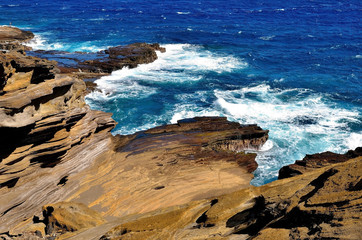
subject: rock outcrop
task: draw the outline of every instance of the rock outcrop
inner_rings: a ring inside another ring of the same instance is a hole
[[[141,64],[151,63],[157,59],[156,51],[164,52],[167,50],[156,43],[152,44],[142,43],[129,44],[131,45],[111,47],[106,50],[94,53],[90,53],[78,52],[72,53],[61,51],[47,51],[39,50],[31,53],[31,55],[58,61],[61,73],[74,76],[85,80],[98,78],[105,75],[109,75],[113,71],[121,69],[125,67],[134,68]]]
[[[351,150],[344,154],[339,154],[331,152],[327,152],[308,155],[301,160],[297,160],[294,164],[292,164],[282,167],[279,171],[278,179],[281,179],[296,176],[312,170],[316,168],[319,168],[331,165],[331,164],[343,162],[347,161],[350,159],[355,158],[362,155],[362,147],[359,147],[354,150]]]
[[[83,71],[106,73],[110,73],[115,70],[121,69],[124,67],[135,68],[140,64],[151,63],[157,59],[156,49],[158,51],[164,52],[165,48],[160,47],[159,44],[135,43],[126,46],[122,46],[112,47],[98,54],[104,53],[106,56],[100,59],[84,61],[79,63],[78,67]]]
[[[221,196],[208,200],[203,200],[138,216],[137,219],[122,219],[112,224],[118,226],[111,228],[100,239],[228,239],[359,239],[362,234],[361,226],[362,210],[362,182],[360,172],[362,168],[362,156],[345,162],[313,170],[297,177],[279,180],[261,187],[252,187]],[[89,232],[86,231],[78,235],[78,239],[87,239]],[[102,225],[96,229],[105,231],[110,226]],[[91,237],[99,239],[99,235]]]
[[[34,38],[34,34],[32,32],[28,31],[21,30],[17,28],[8,26],[1,26],[0,29],[0,51],[8,51],[13,50],[18,51],[24,53],[25,50],[31,50],[31,48],[24,45],[22,43],[26,42]]]

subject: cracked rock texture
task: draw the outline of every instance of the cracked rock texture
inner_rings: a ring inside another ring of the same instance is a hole
[[[362,156],[345,162],[312,170],[302,175],[291,178],[276,181],[261,187],[251,187],[211,199],[209,201],[203,200],[138,216],[136,220],[119,220],[118,225],[106,232],[100,239],[357,239],[362,235],[361,223],[362,213],[362,186],[361,182]],[[86,239],[88,232],[86,231],[78,237]],[[108,225],[103,225],[98,228],[103,230]]]

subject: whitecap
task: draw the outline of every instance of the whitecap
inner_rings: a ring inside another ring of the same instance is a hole
[[[358,59],[362,58],[362,55],[357,55],[354,57]]]
[[[347,145],[349,149],[353,149],[353,150],[358,147],[362,147],[362,132],[358,132],[360,133],[351,133],[349,137],[347,137],[346,141],[346,145]]]
[[[275,36],[276,35],[273,35],[269,36],[264,36],[258,38],[265,41],[267,41],[272,40]]]
[[[264,144],[258,151],[259,151],[263,152],[271,150],[273,148],[274,144],[272,140],[267,140]]]
[[[177,14],[182,15],[187,15],[191,13],[189,12],[177,12]]]
[[[29,47],[30,47],[34,50],[38,50],[41,49],[46,50],[46,39],[45,39],[40,35],[36,34],[35,33],[34,38],[24,44]]]
[[[284,165],[290,164],[299,159],[303,158],[305,154],[309,154],[326,151],[330,151],[343,153],[358,146],[362,146],[362,133],[353,133],[349,126],[350,123],[361,124],[361,117],[358,109],[345,109],[338,106],[325,96],[306,89],[288,89],[284,90],[270,87],[269,85],[264,84],[256,86],[227,91],[217,90],[214,91],[216,99],[215,104],[215,108],[219,111],[220,115],[227,116],[229,120],[237,121],[241,123],[255,123],[265,129],[269,129],[270,140],[274,143],[272,147],[266,145],[267,151],[258,153],[257,160],[260,167],[255,174],[256,176],[252,183],[256,185],[264,184],[265,179],[262,179],[271,172],[277,175],[278,169]],[[265,166],[270,165],[271,170]]]

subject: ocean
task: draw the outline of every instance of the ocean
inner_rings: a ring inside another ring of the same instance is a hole
[[[86,97],[86,101],[92,108],[113,113],[113,117],[118,123],[112,134],[129,134],[163,124],[174,123],[179,119],[197,116],[226,116],[229,120],[247,124],[256,123],[263,128],[270,130],[270,139],[258,153],[257,161],[259,166],[251,183],[257,186],[276,180],[279,168],[302,158],[307,154],[328,151],[341,153],[362,145],[362,38],[361,31],[362,1],[338,1],[324,0],[294,1],[264,0],[256,1],[186,0],[162,1],[80,0],[76,1],[16,0],[0,0],[0,25],[11,25],[35,32],[36,38],[29,44],[35,49],[94,52],[113,46],[138,42],[159,43],[166,48],[166,53],[158,53],[158,61],[132,69],[122,69],[95,81],[103,92],[93,92]]]

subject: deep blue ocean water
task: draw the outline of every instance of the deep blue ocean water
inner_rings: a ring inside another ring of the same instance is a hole
[[[278,170],[282,166],[303,158],[307,154],[325,151],[343,152],[362,145],[362,37],[361,33],[362,1],[294,1],[244,1],[228,0],[199,1],[195,0],[169,1],[72,0],[55,1],[41,0],[0,0],[0,25],[12,25],[33,31],[38,37],[30,44],[36,49],[50,49],[72,51],[97,51],[112,46],[137,42],[159,42],[168,49],[166,53],[158,54],[159,58],[156,62],[133,69],[123,69],[96,81],[103,91],[90,94],[86,99],[92,108],[112,112],[115,120],[119,123],[113,134],[127,134],[162,124],[174,122],[182,118],[205,115],[227,116],[229,120],[237,121],[243,124],[256,123],[270,131],[270,139],[258,153],[259,167],[251,184],[260,185],[276,179]]]

